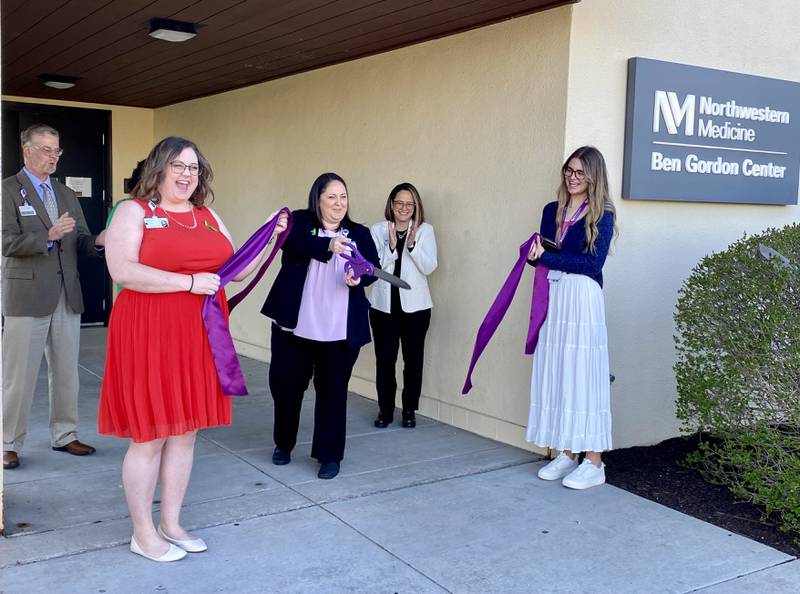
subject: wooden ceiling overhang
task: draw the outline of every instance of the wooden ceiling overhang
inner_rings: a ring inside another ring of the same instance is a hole
[[[395,49],[577,1],[525,0],[510,1],[488,0],[1,0],[0,9],[2,52],[2,93],[9,95],[155,108],[242,87]],[[148,35],[150,19],[159,17],[196,23],[198,35],[189,41],[174,43],[157,40]],[[72,89],[58,90],[43,86],[43,73],[80,77]]]

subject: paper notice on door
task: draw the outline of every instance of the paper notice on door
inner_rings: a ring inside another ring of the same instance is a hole
[[[88,177],[68,177],[66,179],[66,185],[76,193],[79,198],[90,198],[92,194],[92,178]]]

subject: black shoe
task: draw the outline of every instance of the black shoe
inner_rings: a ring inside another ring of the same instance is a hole
[[[273,453],[272,458],[272,463],[279,466],[289,464],[291,460],[290,453],[281,449],[276,447]]]
[[[378,428],[385,428],[389,426],[393,421],[393,414],[386,414],[380,413],[374,422],[374,426]]]
[[[325,462],[327,463],[322,463],[318,473],[318,478],[323,479],[331,479],[338,475],[340,468],[340,464],[337,462]]]
[[[402,411],[402,427],[407,428],[412,428],[416,427],[416,420],[414,411]]]

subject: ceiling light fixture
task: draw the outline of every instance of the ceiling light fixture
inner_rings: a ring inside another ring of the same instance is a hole
[[[153,18],[150,22],[150,30],[149,35],[154,38],[161,40],[173,42],[179,42],[186,41],[196,36],[196,32],[194,23],[173,20],[162,18]]]
[[[39,77],[45,86],[61,90],[68,89],[74,87],[79,79],[79,77],[54,74],[41,74]]]

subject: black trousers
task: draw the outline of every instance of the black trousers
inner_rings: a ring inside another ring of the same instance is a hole
[[[352,370],[360,349],[349,346],[346,341],[322,342],[301,338],[281,329],[273,323],[271,341],[272,356],[269,372],[269,384],[274,404],[274,425],[273,436],[276,447],[290,453],[296,444],[303,396],[313,375],[316,395],[311,456],[321,463],[342,461],[345,447],[347,390]]]
[[[408,313],[402,311],[389,314],[371,308],[369,312],[373,335],[376,360],[376,384],[381,415],[393,415],[397,387],[395,372],[398,350],[402,346],[403,364],[403,376],[402,409],[408,411],[418,410],[422,383],[425,338],[430,324],[431,309]]]

